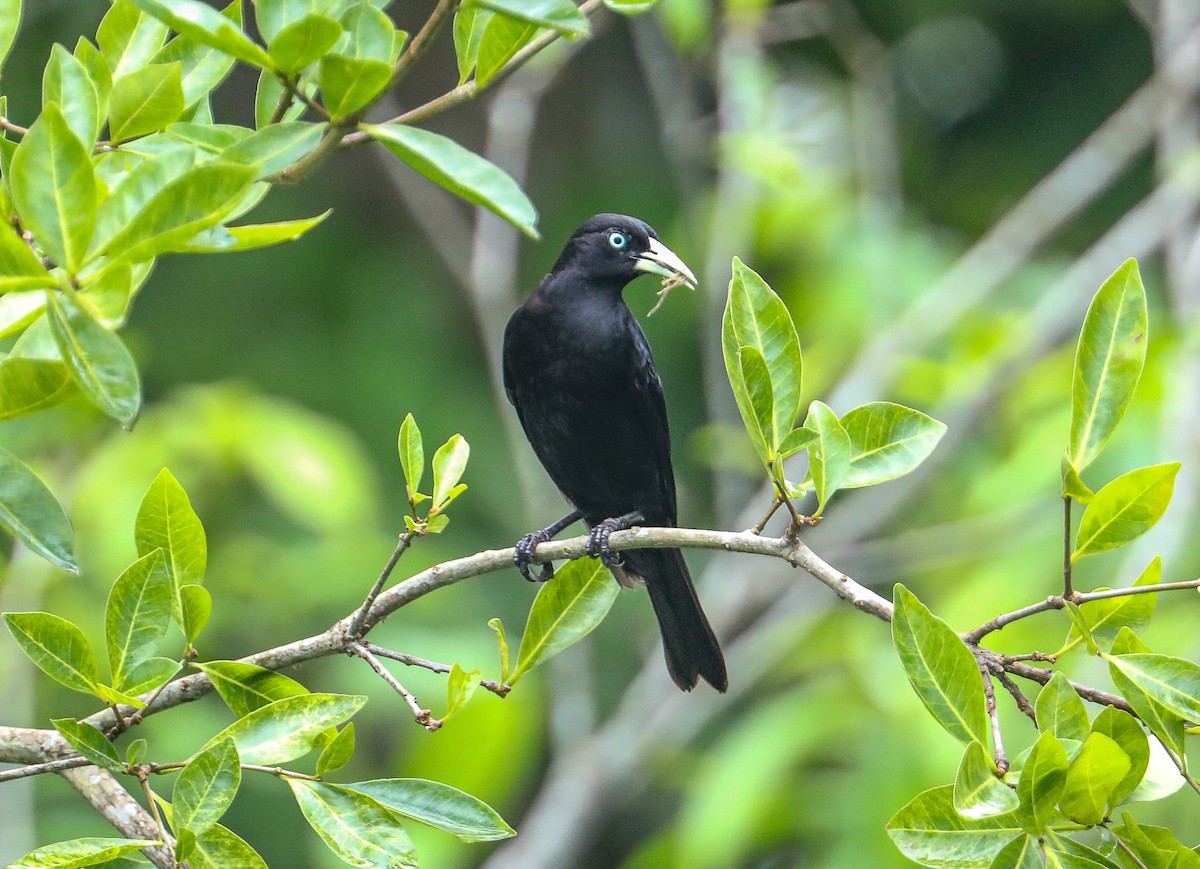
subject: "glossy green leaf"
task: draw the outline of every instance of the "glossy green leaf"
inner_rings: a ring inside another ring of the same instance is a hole
[[[84,37],[79,37],[73,55],[83,65],[96,92],[98,104],[98,127],[102,126],[103,120],[107,118],[108,101],[112,86],[112,72],[108,62],[98,48]]]
[[[215,161],[198,166],[171,182],[153,196],[139,213],[98,252],[108,254],[118,261],[138,262],[172,250],[185,248],[190,239],[203,230],[218,223],[230,214],[250,189],[257,174],[256,168]]]
[[[3,613],[4,620],[17,643],[37,667],[64,686],[86,694],[93,693],[98,681],[97,662],[81,630],[69,620],[44,612]]]
[[[11,227],[0,227],[0,293],[46,288],[55,286],[56,282],[31,248]]]
[[[318,78],[326,107],[335,120],[347,117],[362,109],[386,89],[392,77],[392,65],[383,61],[366,58],[354,58],[330,53],[321,59]]]
[[[60,359],[30,359],[10,355],[0,361],[0,420],[4,420],[26,416],[57,405],[74,394],[74,383],[66,366]],[[3,487],[0,483],[0,526],[9,527],[5,518]],[[0,468],[7,462],[0,456]],[[17,478],[7,482],[20,482]]]
[[[1016,791],[997,777],[995,765],[986,748],[980,742],[972,741],[967,746],[959,766],[954,785],[953,802],[957,812],[967,818],[977,818],[1006,813],[1016,809],[1019,803]]]
[[[13,201],[25,227],[33,233],[37,243],[54,262],[74,273],[81,265],[95,225],[97,198],[96,182],[88,149],[72,131],[58,106],[51,104],[46,107],[17,147],[13,156],[8,181]]]
[[[1094,495],[1093,491],[1083,482],[1078,472],[1071,464],[1069,459],[1064,455],[1060,463],[1062,487],[1061,489],[1063,497],[1070,497],[1082,504],[1088,503]]]
[[[1058,855],[1067,855],[1092,861],[1096,866],[1085,866],[1084,869],[1123,869],[1118,864],[1096,850],[1080,843],[1065,833],[1051,830],[1046,837],[1046,846]]]
[[[987,869],[1044,869],[1038,841],[1028,834],[1022,834],[1010,842],[997,853]]]
[[[185,102],[189,107],[199,104],[228,76],[235,63],[235,57],[213,45],[214,38],[198,39],[181,34],[169,42],[153,59],[153,63],[168,63],[179,62],[181,66],[181,82]],[[234,29],[241,31],[243,17],[241,0],[234,0],[220,14],[229,20]]]
[[[232,712],[240,717],[275,701],[308,694],[308,689],[296,681],[282,674],[248,663],[237,661],[212,661],[194,665],[209,677],[218,693]]]
[[[845,414],[840,421],[851,442],[850,468],[842,488],[854,488],[874,485],[903,476],[916,468],[930,455],[947,430],[944,424],[916,410],[889,402],[879,401],[863,405]]]
[[[327,130],[327,125],[298,122],[281,122],[262,129],[232,145],[222,152],[221,159],[231,163],[258,166],[257,178],[261,179],[282,169],[302,158],[315,148]]]
[[[1098,862],[1087,857],[1081,856],[1067,852],[1062,852],[1051,848],[1047,848],[1043,851],[1046,869],[1103,869],[1112,865],[1109,861]]]
[[[422,435],[411,413],[408,412],[400,428],[398,438],[398,452],[406,484],[408,501],[412,502],[419,491],[424,472],[424,456]]]
[[[263,224],[256,224],[228,227],[220,226],[209,229],[191,239],[184,248],[184,252],[217,253],[227,253],[247,251],[298,239],[320,224],[331,214],[331,210],[311,218],[299,219]]]
[[[490,162],[466,149],[451,139],[428,131],[405,125],[390,124],[386,125],[364,125],[364,129],[395,155],[427,178],[468,201],[487,208],[512,223],[532,238],[538,238],[536,209],[516,182],[505,172]]]
[[[142,763],[146,759],[148,750],[148,741],[144,738],[138,738],[130,743],[126,752],[126,763],[133,765]]]
[[[198,837],[209,830],[227,810],[237,792],[241,778],[241,768],[239,756],[233,740],[227,738],[196,755],[179,774],[172,791],[173,829],[178,830],[188,829]]]
[[[399,778],[368,781],[347,785],[349,789],[368,795],[391,811],[452,834],[466,842],[496,841],[514,836],[515,832],[494,809],[476,798],[446,784],[417,778]]]
[[[0,0],[0,66],[1,68],[14,41],[20,24],[22,9],[22,0]]]
[[[164,64],[150,64],[115,80],[109,103],[110,132],[113,139],[119,141],[131,139],[162,129],[180,118],[186,107],[182,88],[181,65],[177,63]]]
[[[50,59],[44,71],[42,85],[42,101],[44,106],[53,103],[59,106],[69,127],[88,149],[95,143],[100,124],[99,105],[99,96],[85,66],[60,44],[54,44]]]
[[[243,32],[237,22],[199,0],[133,0],[137,5],[181,35],[222,52],[251,65],[264,67],[270,65],[270,59],[264,51]]]
[[[483,34],[494,13],[481,7],[467,4],[461,7],[455,16],[453,30],[460,85],[469,80],[477,64]]]
[[[943,621],[935,616],[903,585],[897,584],[894,593],[893,639],[906,674],[916,693],[932,716],[954,737],[965,744],[975,740],[986,746],[988,741],[982,677],[973,655],[957,634]]]
[[[128,705],[136,709],[144,708],[147,704],[137,697],[117,690],[103,683],[98,683],[93,690],[95,694],[105,705],[112,706]]]
[[[367,0],[361,0],[348,8],[339,21],[347,36],[346,44],[340,49],[340,53],[348,57],[372,59],[394,64],[405,41],[405,34],[396,31],[389,17]]]
[[[1117,786],[1121,783],[1131,768],[1130,760],[1114,741],[1101,733],[1091,733],[1085,741],[1081,750],[1068,769],[1064,788],[1058,804],[1064,815],[1070,819],[1088,825],[1100,823],[1106,816],[1106,807]]]
[[[1067,753],[1063,746],[1050,730],[1044,730],[1030,752],[1022,768],[1018,785],[1018,794],[1021,806],[1020,815],[1023,827],[1032,834],[1041,836],[1056,813],[1056,808],[1066,783],[1066,776],[1069,764]]]
[[[410,839],[396,816],[373,799],[359,792],[342,787],[292,778],[287,780],[302,812],[312,828],[335,854],[353,866],[392,869],[417,866],[417,857]]]
[[[889,820],[886,829],[894,844],[905,856],[923,866],[945,869],[987,869],[997,854],[1013,839],[1023,833],[1014,813],[974,819],[963,818],[954,808],[952,798],[953,787],[949,785],[922,792]]]
[[[1154,526],[1164,513],[1172,497],[1175,479],[1181,463],[1175,462],[1138,469],[1122,475],[1099,490],[1089,504],[1080,522],[1072,560],[1124,546]]]
[[[784,440],[779,449],[780,456],[785,459],[806,448],[817,438],[816,433],[804,427],[792,431]]]
[[[465,705],[479,686],[481,671],[477,670],[467,671],[455,662],[448,676],[447,691],[447,711],[442,717],[443,721],[449,719]]]
[[[776,446],[773,441],[773,409],[774,403],[769,372],[765,359],[756,347],[744,346],[736,348],[733,356],[725,358],[730,384],[747,432],[763,464],[770,466],[776,453]]]
[[[210,619],[213,605],[211,595],[203,586],[195,584],[188,584],[180,587],[179,591],[182,610],[184,634],[189,644],[193,644],[205,627]]]
[[[76,751],[94,764],[115,773],[124,773],[124,766],[116,749],[99,729],[71,718],[65,719],[52,719],[51,723],[71,746]]]
[[[110,193],[98,209],[95,232],[92,241],[92,248],[99,253],[107,251],[116,237],[130,226],[165,187],[192,169],[197,157],[197,148],[182,146],[143,159],[111,185]],[[109,271],[119,265],[104,269]],[[182,125],[173,125],[174,130]]]
[[[38,476],[19,459],[5,450],[0,449],[0,525],[35,553],[55,565],[78,574],[73,548],[74,533],[67,515],[55,497]],[[6,360],[0,367],[1,372],[12,360]]]
[[[354,723],[350,722],[345,725],[325,747],[319,756],[316,766],[316,775],[324,776],[345,766],[352,756],[355,748],[355,732]]]
[[[329,53],[342,37],[343,29],[337,21],[322,15],[310,13],[286,26],[270,40],[268,52],[275,69],[287,75],[297,74]]]
[[[469,444],[461,435],[455,434],[435,452],[432,460],[433,480],[432,509],[439,510],[448,504],[452,491],[458,484],[466,468],[470,452]]]
[[[115,0],[104,17],[97,32],[97,42],[111,70],[114,80],[144,66],[162,47],[168,32],[166,24],[145,13],[130,0]]]
[[[821,516],[829,499],[843,486],[851,471],[852,445],[848,434],[830,408],[822,402],[813,400],[804,426],[817,436],[807,447],[809,458],[809,475],[813,482],[818,501],[814,516]]]
[[[135,665],[127,674],[126,683],[122,688],[123,692],[134,696],[143,694],[154,690],[173,678],[180,671],[180,663],[176,660],[164,657],[151,657]]]
[[[609,572],[599,561],[581,559],[569,563],[558,571],[552,580],[542,584],[531,608],[521,643],[517,662],[508,682],[514,685],[520,677],[541,663],[559,653],[591,632],[607,614],[618,594],[618,587]]]
[[[358,711],[367,700],[365,696],[315,693],[289,697],[275,701],[250,712],[209,741],[202,751],[226,738],[232,738],[236,744],[243,763],[262,764],[278,764],[297,758],[311,751],[326,729],[342,724]]]
[[[77,294],[76,299],[102,325],[114,330],[124,324],[135,291],[133,269],[129,264],[118,264],[104,269],[94,278],[89,280],[83,291]]]
[[[1129,759],[1131,765],[1125,777],[1117,784],[1109,798],[1111,804],[1116,805],[1124,801],[1138,787],[1146,773],[1150,760],[1150,749],[1146,732],[1134,717],[1122,710],[1107,705],[1096,718],[1092,726],[1093,732],[1102,734],[1112,739]]]
[[[1197,869],[1200,865],[1200,855],[1179,841],[1171,831],[1163,827],[1146,824],[1137,824],[1129,813],[1125,812],[1122,816],[1123,824],[1112,828],[1112,832],[1132,848],[1149,869]]]
[[[153,481],[142,500],[135,522],[135,539],[139,555],[144,556],[156,550],[161,551],[167,572],[170,592],[168,601],[172,615],[182,627],[184,617],[180,592],[181,587],[188,584],[201,584],[204,578],[207,560],[207,539],[202,523],[196,514],[184,489],[168,469],[163,468]]]
[[[21,291],[0,295],[0,337],[5,337],[21,333],[41,318],[45,307],[45,297],[43,292]]]
[[[478,5],[511,18],[541,27],[556,30],[566,36],[574,38],[588,35],[590,28],[586,18],[572,0],[472,0]]]
[[[172,585],[161,550],[155,549],[142,557],[121,574],[112,587],[107,603],[105,619],[106,641],[113,678],[112,686],[119,691],[127,691],[129,672],[140,663],[153,656],[169,625],[171,613]]]
[[[1088,622],[1093,639],[1103,648],[1109,649],[1122,628],[1140,629],[1148,623],[1154,611],[1157,597],[1156,592],[1101,599],[1083,603],[1079,607]],[[1135,582],[1134,587],[1161,583],[1162,557],[1155,557]],[[1072,626],[1060,655],[1072,649],[1082,641],[1077,629]]]
[[[1146,694],[1178,716],[1194,722],[1200,721],[1200,664],[1185,659],[1149,653],[1136,653],[1121,655],[1105,655],[1105,659]]]
[[[250,845],[226,828],[216,824],[205,833],[197,838],[193,850],[187,859],[192,869],[268,869],[265,862]]]
[[[1148,332],[1146,297],[1136,260],[1129,259],[1118,268],[1099,289],[1088,310],[1078,343],[1072,389],[1072,422],[1067,456],[1075,471],[1082,471],[1095,459],[1114,432],[1129,404],[1141,375],[1145,359]]]
[[[510,675],[510,650],[507,642],[505,630],[502,621],[498,618],[493,618],[488,621],[488,627],[495,631],[497,635],[498,648],[501,670],[501,683],[507,683]]]
[[[488,85],[496,76],[500,74],[521,48],[528,44],[541,30],[540,26],[504,15],[493,15],[488,21],[484,22],[478,50],[475,80],[480,87]]]
[[[255,128],[262,129],[268,126],[285,92],[277,76],[271,70],[264,70],[260,75],[255,100]],[[300,100],[292,99],[280,120],[289,121],[299,118],[306,110],[305,104]],[[315,84],[302,84],[301,88],[310,98],[316,89]]]
[[[71,297],[55,291],[47,291],[47,313],[55,341],[76,382],[87,397],[109,416],[115,419],[126,429],[131,429],[141,407],[141,386],[135,362],[122,341],[115,333],[98,323]]]
[[[1035,709],[1039,729],[1044,732],[1049,731],[1061,739],[1085,740],[1091,730],[1087,711],[1082,700],[1072,687],[1068,678],[1061,671],[1055,673],[1047,684],[1042,688],[1037,697]]]
[[[1162,743],[1178,756],[1184,756],[1184,722],[1182,718],[1141,687],[1109,658],[1110,675],[1117,690],[1126,698],[1133,710]],[[1113,644],[1113,655],[1134,654],[1147,654],[1148,650],[1127,627],[1119,632]]]
[[[107,838],[89,837],[60,842],[35,849],[8,866],[7,869],[81,869],[108,861],[160,843],[149,840],[134,840],[122,838]]]

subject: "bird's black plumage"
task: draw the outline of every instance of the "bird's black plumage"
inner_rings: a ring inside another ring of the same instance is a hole
[[[533,449],[555,484],[575,509],[591,530],[597,549],[606,555],[606,531],[631,525],[675,526],[677,515],[668,423],[662,387],[645,335],[621,296],[626,283],[644,272],[690,274],[679,260],[658,242],[653,229],[641,221],[617,214],[600,214],[586,221],[572,236],[549,274],[510,319],[504,335],[503,364],[505,388]],[[701,677],[722,692],[728,687],[725,665],[719,645],[703,613],[680,550],[628,550],[610,565],[622,585],[644,580],[660,626],[668,669],[677,686],[690,691]],[[520,566],[535,546],[566,525],[560,523],[528,537],[516,549]]]

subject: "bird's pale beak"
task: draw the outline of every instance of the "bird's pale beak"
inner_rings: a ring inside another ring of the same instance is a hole
[[[679,280],[693,290],[697,288],[697,280],[695,276],[685,263],[673,252],[654,238],[649,238],[649,251],[635,257],[635,269]]]

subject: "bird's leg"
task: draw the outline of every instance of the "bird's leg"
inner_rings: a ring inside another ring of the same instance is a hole
[[[632,511],[621,516],[606,519],[591,528],[586,546],[587,555],[594,558],[599,557],[602,563],[607,567],[618,567],[623,564],[623,560],[619,555],[611,552],[609,546],[609,537],[615,531],[624,530],[644,521],[645,517],[642,511]]]
[[[561,519],[543,529],[526,534],[514,547],[514,563],[524,578],[529,581],[546,581],[554,576],[553,564],[549,562],[542,564],[537,577],[531,574],[530,565],[535,559],[537,545],[548,541],[568,526],[582,518],[582,511],[576,510]]]

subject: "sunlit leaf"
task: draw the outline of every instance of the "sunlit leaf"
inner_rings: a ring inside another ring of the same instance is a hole
[[[1069,767],[1059,805],[1064,815],[1070,819],[1088,825],[1100,823],[1106,817],[1106,807],[1112,794],[1131,769],[1130,760],[1114,741],[1101,733],[1092,733],[1085,741],[1081,750]]]
[[[197,838],[192,852],[188,857],[188,862],[192,869],[267,869],[267,865],[254,849],[235,834],[219,824],[215,824],[205,833]]]
[[[494,809],[472,796],[443,783],[414,778],[400,778],[369,781],[352,784],[346,787],[369,796],[390,810],[454,835],[465,842],[495,841],[513,836],[515,832]]]
[[[774,403],[769,372],[764,358],[756,347],[744,346],[738,348],[732,360],[726,360],[729,379],[735,398],[750,438],[764,464],[771,464],[775,452],[772,432]]]
[[[53,725],[73,749],[96,765],[113,772],[120,773],[124,772],[124,766],[114,746],[101,731],[91,725],[68,718],[50,720]]]
[[[56,286],[56,281],[29,245],[10,227],[0,227],[0,293],[46,288]]]
[[[840,421],[851,442],[850,468],[842,488],[853,488],[873,485],[900,477],[912,471],[930,455],[946,431],[944,424],[916,410],[895,403],[879,401],[866,404],[847,412]]]
[[[223,253],[247,251],[298,239],[323,222],[333,212],[327,211],[315,217],[263,224],[256,224],[228,227],[220,226],[209,229],[190,240],[183,251],[188,252]]]
[[[1069,763],[1067,754],[1062,744],[1050,730],[1045,730],[1030,752],[1021,770],[1018,790],[1021,824],[1028,832],[1041,837],[1056,812],[1056,808],[1064,787]]]
[[[182,610],[184,634],[189,644],[193,643],[206,626],[211,616],[212,608],[212,599],[210,594],[203,586],[195,584],[188,584],[180,587],[179,591]]]
[[[115,0],[104,17],[97,32],[97,42],[111,70],[114,80],[144,66],[162,47],[168,32],[167,25],[139,9],[132,0]]]
[[[316,147],[327,129],[326,125],[297,122],[281,122],[260,130],[232,145],[221,153],[221,159],[231,163],[258,166],[257,178],[261,179],[282,169],[303,157]]]
[[[149,840],[134,840],[122,838],[107,838],[89,837],[60,842],[35,849],[8,866],[7,869],[80,869],[109,861],[159,843]]]
[[[135,538],[138,554],[144,556],[156,550],[161,550],[169,577],[171,593],[169,602],[172,613],[179,624],[183,625],[183,611],[180,596],[180,587],[189,584],[201,584],[204,578],[207,560],[207,541],[203,525],[192,507],[186,492],[169,470],[163,467],[152,483],[142,500],[135,522]]]
[[[115,80],[109,103],[110,132],[114,140],[132,139],[162,129],[180,118],[186,106],[182,89],[181,65],[177,63],[148,65]]]
[[[54,102],[59,106],[68,125],[85,146],[90,148],[95,142],[100,122],[98,93],[85,66],[60,44],[54,44],[50,59],[44,71],[42,86],[42,100],[44,106]]]
[[[434,510],[443,508],[451,498],[451,492],[458,484],[466,468],[470,452],[469,444],[461,435],[455,434],[435,452],[432,460],[433,480],[432,506]]]
[[[1111,706],[1106,706],[1097,716],[1092,726],[1093,732],[1102,734],[1113,740],[1130,761],[1131,766],[1126,775],[1115,787],[1109,798],[1110,804],[1115,805],[1121,803],[1138,787],[1149,766],[1150,758],[1149,742],[1145,731],[1135,718],[1126,712]]]
[[[1080,605],[1080,609],[1088,621],[1093,639],[1107,650],[1115,639],[1121,628],[1126,627],[1136,630],[1148,623],[1154,611],[1157,597],[1157,593],[1144,593],[1089,601]],[[1160,583],[1162,566],[1161,557],[1155,557],[1135,582],[1134,586],[1154,585]],[[1060,655],[1072,649],[1081,642],[1078,629],[1072,627]]]
[[[459,8],[454,20],[453,31],[456,54],[460,77],[459,84],[463,84],[469,79],[477,64],[483,33],[494,13],[481,7],[467,4]]]
[[[591,31],[586,18],[572,0],[473,0],[477,5],[527,23],[558,31],[564,35],[575,38],[585,36]]]
[[[400,428],[398,438],[398,451],[407,489],[407,496],[410,503],[419,491],[424,472],[424,456],[422,435],[411,413],[408,412]]]
[[[848,434],[830,408],[821,401],[813,401],[804,426],[817,436],[806,448],[809,455],[809,475],[813,482],[818,504],[814,515],[820,516],[829,500],[841,487],[851,472],[852,444]]]
[[[199,0],[133,0],[146,12],[170,26],[170,28],[194,41],[219,50],[250,65],[259,66],[270,66],[270,59],[265,52],[244,33],[235,21]]]
[[[275,69],[285,74],[292,75],[300,72],[323,57],[337,44],[343,33],[342,26],[336,21],[323,15],[310,13],[286,26],[270,40],[268,52]]]
[[[354,58],[330,53],[321,59],[319,71],[319,80],[326,107],[335,120],[347,117],[364,108],[388,86],[392,75],[392,65],[383,61],[366,58]]]
[[[1056,672],[1047,684],[1042,688],[1037,697],[1035,709],[1039,729],[1044,732],[1048,731],[1060,738],[1084,740],[1091,731],[1088,715],[1082,700],[1071,685],[1069,679],[1061,672]]]
[[[241,767],[238,752],[232,739],[227,738],[194,756],[180,773],[172,792],[173,819],[172,824],[174,830],[189,830],[198,837],[208,831],[224,813],[232,802],[240,785]]]
[[[479,44],[475,79],[479,86],[485,86],[501,73],[521,48],[528,44],[541,29],[538,25],[504,15],[492,15],[489,20],[483,23],[483,31]]]
[[[1200,664],[1185,659],[1156,654],[1136,653],[1120,655],[1104,655],[1105,659],[1146,694],[1175,714],[1190,721],[1200,721]]]
[[[1072,560],[1124,546],[1154,526],[1164,513],[1171,500],[1176,476],[1181,463],[1175,462],[1138,469],[1122,475],[1099,490],[1089,504],[1080,522]]]
[[[322,776],[339,769],[346,765],[352,756],[355,748],[355,735],[354,722],[349,722],[337,734],[325,747],[319,757],[316,766],[316,775]]]
[[[341,17],[340,22],[347,35],[347,43],[339,50],[344,56],[379,60],[393,65],[405,41],[405,35],[396,31],[389,17],[367,0],[352,4]]]
[[[112,86],[112,72],[108,62],[98,48],[85,37],[81,36],[77,42],[74,52],[74,57],[81,62],[87,72],[88,76],[96,91],[98,102],[98,120],[101,124],[107,117],[108,102]]]
[[[98,680],[97,662],[81,630],[69,620],[44,612],[3,613],[3,618],[17,643],[38,668],[66,687],[87,694],[94,693]]]
[[[119,691],[127,691],[130,671],[144,661],[154,656],[159,643],[166,634],[171,614],[172,587],[161,549],[153,549],[125,570],[113,585],[106,605],[105,618],[106,641],[113,678],[113,687]]]
[[[2,66],[14,41],[20,24],[22,8],[22,0],[0,0],[0,66]]]
[[[967,818],[977,818],[1006,813],[1016,809],[1019,803],[1016,791],[1007,785],[997,776],[994,761],[987,755],[987,750],[980,742],[972,741],[967,746],[959,766],[954,785],[953,802],[957,812]]]
[[[276,764],[291,760],[310,752],[325,729],[343,724],[367,701],[365,696],[315,693],[290,697],[275,701],[250,712],[209,741],[202,751],[226,738],[232,738],[236,744],[243,763]]]
[[[507,683],[510,675],[510,650],[507,642],[506,633],[502,621],[498,618],[493,618],[488,621],[488,627],[495,631],[497,635],[498,648],[501,670],[501,683]]]
[[[164,684],[176,675],[180,669],[180,662],[174,659],[163,657],[150,657],[136,665],[128,671],[123,691],[130,695],[140,695],[153,690]]]
[[[212,45],[213,39],[202,40],[181,34],[169,42],[153,59],[153,63],[168,63],[179,62],[181,66],[181,83],[185,102],[189,107],[198,104],[225,79],[234,66],[236,57]],[[240,30],[242,25],[242,0],[235,0],[220,13],[231,22],[233,27]]]
[[[296,681],[282,674],[248,663],[237,661],[212,661],[195,664],[196,668],[207,675],[222,699],[234,714],[242,718],[251,712],[277,700],[308,694],[308,689]]]
[[[584,637],[602,621],[617,597],[618,587],[608,570],[597,560],[581,559],[569,563],[557,572],[552,580],[542,585],[530,610],[515,668],[507,681],[513,685],[524,674]]]
[[[30,359],[10,355],[0,361],[0,420],[16,418],[32,414],[56,405],[74,394],[74,383],[66,366],[60,359]],[[4,517],[4,486],[0,483],[0,526],[9,527]],[[16,483],[20,479],[6,480],[5,483]],[[7,462],[0,456],[0,468]],[[0,469],[0,475],[6,473]]]
[[[479,686],[479,680],[482,673],[478,670],[467,671],[455,662],[448,676],[447,691],[447,712],[442,717],[443,721],[449,719],[465,705]]]
[[[335,854],[353,866],[392,869],[417,866],[417,857],[411,842],[395,814],[364,794],[343,787],[291,778],[287,780],[302,812],[312,828]]]
[[[74,533],[67,515],[53,494],[37,475],[15,456],[0,447],[0,526],[26,545],[35,553],[55,565],[78,574],[73,548]],[[4,370],[7,361],[0,364],[0,371]]]
[[[1178,756],[1184,756],[1184,718],[1178,715],[1145,690],[1109,659],[1111,677],[1116,688],[1127,700],[1134,711],[1160,741]],[[1119,632],[1112,646],[1112,655],[1137,654],[1149,654],[1148,650],[1127,626]]]
[[[987,869],[1044,869],[1037,840],[1027,834],[1022,834],[1010,842],[997,853]]]

